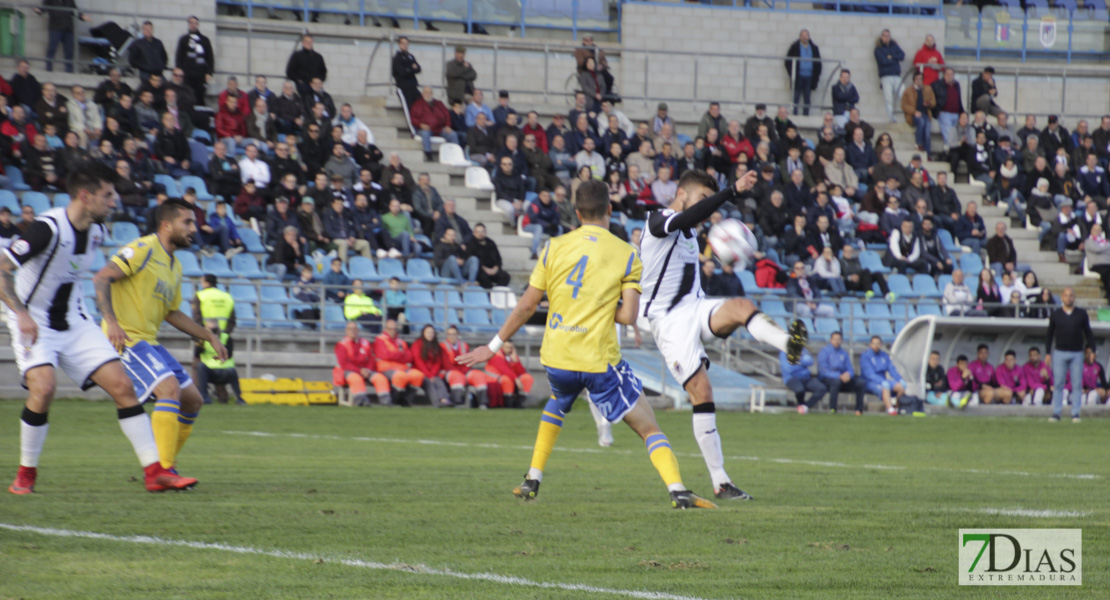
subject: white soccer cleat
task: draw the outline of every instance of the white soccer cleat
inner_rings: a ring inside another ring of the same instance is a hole
[[[612,433],[612,429],[611,424],[607,423],[603,424],[598,424],[597,428],[598,434],[598,444],[602,447],[610,447],[613,443],[614,439]]]

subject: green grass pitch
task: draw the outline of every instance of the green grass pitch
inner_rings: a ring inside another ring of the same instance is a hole
[[[213,406],[205,408],[179,462],[182,472],[202,481],[189,493],[149,494],[110,404],[66,401],[55,403],[35,496],[0,495],[0,598],[175,598],[202,599],[277,598],[695,598],[699,599],[1110,598],[1110,484],[1107,463],[1110,419],[1088,419],[1078,425],[1023,418],[928,418],[723,414],[718,416],[731,476],[756,499],[710,511],[675,511],[638,438],[623,425],[615,427],[615,447],[598,449],[593,422],[581,403],[568,419],[536,502],[524,504],[509,493],[527,468],[540,412]],[[1076,588],[957,587],[958,528],[1083,528],[1084,585]],[[695,492],[710,493],[708,477],[692,436],[689,412],[657,414],[679,457],[685,481]],[[0,402],[0,474],[6,488],[17,465],[19,402]],[[62,529],[60,536],[2,525]],[[1010,510],[1046,511],[1043,516],[1019,516]],[[107,534],[107,538],[72,537],[72,532]]]

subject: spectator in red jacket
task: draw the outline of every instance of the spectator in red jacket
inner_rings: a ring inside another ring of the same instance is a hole
[[[411,367],[413,360],[409,345],[398,337],[398,323],[394,320],[390,319],[385,322],[383,333],[378,336],[374,343],[374,352],[376,359],[376,370],[384,375],[391,381],[393,388],[397,394],[404,394],[398,401],[402,406],[411,406],[416,390],[424,384],[424,373]]]
[[[242,144],[247,136],[245,118],[239,109],[238,100],[235,96],[230,96],[221,104],[215,120],[216,137],[226,145],[228,154],[235,155],[237,145]]]
[[[546,154],[549,150],[548,140],[545,128],[541,124],[538,119],[538,113],[535,111],[530,111],[527,116],[527,120],[523,127],[521,128],[524,136],[531,134],[535,136],[537,146]]]
[[[14,105],[11,110],[11,118],[4,120],[0,127],[0,136],[10,139],[10,144],[12,157],[19,160],[22,156],[22,148],[24,144],[29,145],[39,134],[33,122],[27,119],[25,109],[20,105]]]
[[[739,161],[738,157],[741,153],[746,154],[749,161],[753,159],[755,155],[755,150],[751,142],[744,134],[741,129],[739,121],[734,120],[729,123],[727,134],[721,139],[721,145],[725,150],[731,162],[734,166]]]
[[[501,350],[488,361],[486,368],[488,374],[497,378],[501,385],[508,406],[518,408],[522,407],[525,397],[530,391],[534,381],[532,376],[525,369],[511,341],[505,341]]]
[[[239,217],[244,220],[249,221],[253,218],[261,222],[265,221],[267,209],[265,201],[261,194],[258,191],[257,186],[253,179],[248,179],[233,203],[233,212]]]
[[[421,97],[413,103],[410,112],[412,125],[416,128],[423,141],[423,149],[428,160],[433,160],[431,136],[439,136],[443,138],[449,143],[458,144],[459,140],[458,136],[451,128],[451,115],[447,107],[440,100],[433,98],[433,92],[431,86],[424,86]]]
[[[384,375],[373,370],[375,359],[371,342],[361,337],[359,325],[357,321],[349,321],[346,325],[345,337],[335,346],[337,366],[333,368],[333,383],[340,387],[348,387],[352,396],[352,403],[357,406],[369,405],[367,382],[371,384],[381,404],[388,404],[390,400],[390,382]]]
[[[436,329],[433,325],[429,324],[422,329],[420,337],[413,344],[411,350],[414,365],[424,376],[424,389],[428,399],[433,405],[445,407],[452,405],[452,401],[448,396],[448,389],[445,378],[448,372],[447,355],[438,341]]]
[[[248,101],[248,97],[243,91],[238,88],[237,78],[234,76],[229,76],[227,82],[227,88],[218,95],[218,106],[223,107],[229,97],[235,97],[237,100],[237,110],[245,117],[250,110],[250,105]]]
[[[441,344],[445,355],[447,366],[447,380],[451,391],[453,404],[460,405],[465,401],[466,387],[470,387],[475,395],[475,405],[484,408],[488,407],[488,402],[486,390],[487,385],[497,382],[481,371],[458,364],[455,359],[459,356],[470,351],[469,345],[459,339],[458,328],[453,325],[446,330],[446,338]]]
[[[940,51],[936,48],[935,39],[932,34],[927,34],[923,45],[916,53],[914,59],[914,65],[923,75],[923,85],[928,86],[940,78],[942,71],[933,67],[945,65],[945,61]]]

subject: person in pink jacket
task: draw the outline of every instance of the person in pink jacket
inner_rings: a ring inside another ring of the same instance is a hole
[[[1000,389],[995,379],[995,368],[989,361],[989,347],[981,343],[977,348],[977,359],[970,363],[969,367],[978,385],[979,400],[983,404],[990,404],[995,403],[1008,404],[1012,401],[1013,395],[1011,391]]]
[[[966,407],[970,398],[975,395],[978,389],[978,384],[974,376],[968,367],[968,358],[964,355],[958,355],[956,365],[950,368],[947,373],[949,387],[954,397],[958,397],[959,401],[957,405],[960,409]]]
[[[1023,368],[1016,362],[1016,353],[1012,350],[1007,350],[1003,361],[995,370],[995,380],[998,385],[998,392],[1000,396],[1009,393],[1012,402],[1023,402],[1027,393],[1027,387],[1025,383]]]
[[[1037,347],[1031,347],[1028,354],[1029,360],[1022,368],[1027,391],[1024,401],[1025,405],[1039,406],[1051,400],[1051,392],[1053,385],[1053,379],[1051,369],[1046,363],[1042,362],[1040,352]]]
[[[1105,402],[1107,397],[1107,384],[1104,370],[1097,360],[1097,356],[1093,347],[1087,347],[1084,353],[1083,373],[1082,377],[1083,403],[1096,405]],[[1071,384],[1070,375],[1066,379],[1065,389],[1071,392]]]

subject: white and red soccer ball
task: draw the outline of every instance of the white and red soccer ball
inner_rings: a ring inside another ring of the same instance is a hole
[[[722,263],[735,265],[737,269],[744,269],[755,262],[754,256],[758,248],[758,243],[756,237],[748,227],[740,221],[735,219],[726,219],[711,227],[708,236],[708,242],[715,255]]]

